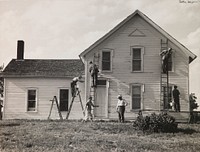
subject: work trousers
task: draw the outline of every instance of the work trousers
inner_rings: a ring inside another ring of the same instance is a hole
[[[125,106],[118,106],[118,112],[119,122],[124,122],[124,118]]]
[[[180,103],[179,99],[174,99],[174,108],[176,112],[180,112]]]
[[[98,86],[97,85],[98,74],[94,73],[92,76],[92,86],[94,87]]]

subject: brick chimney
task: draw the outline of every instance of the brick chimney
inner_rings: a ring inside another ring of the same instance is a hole
[[[17,60],[23,60],[24,58],[24,41],[22,40],[18,40],[17,47]]]

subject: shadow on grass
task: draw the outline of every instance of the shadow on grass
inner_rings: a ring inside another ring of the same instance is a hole
[[[177,132],[176,130],[175,133],[179,133],[188,134],[199,133],[199,132],[193,129],[189,128],[184,128],[186,129],[181,128],[177,128]]]

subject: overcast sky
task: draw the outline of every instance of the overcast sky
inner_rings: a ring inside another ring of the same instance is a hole
[[[25,40],[25,58],[34,59],[69,59],[78,58],[78,55],[129,15],[138,9],[146,15],[195,54],[199,57],[190,64],[190,92],[195,92],[200,101],[200,17],[200,0],[0,0],[0,65],[7,65],[12,58],[16,58],[16,54],[17,40]]]

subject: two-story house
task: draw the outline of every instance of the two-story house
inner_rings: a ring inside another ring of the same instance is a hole
[[[197,57],[195,55],[166,32],[140,11],[137,10],[121,22],[109,32],[80,54],[80,56],[85,66],[85,82],[89,82],[85,84],[85,96],[88,97],[91,93],[90,83],[91,79],[89,71],[88,73],[89,62],[92,61],[99,66],[101,73],[100,82],[95,91],[96,97],[94,103],[101,106],[95,109],[94,113],[97,117],[110,118],[116,118],[116,111],[117,95],[120,94],[127,100],[129,104],[126,109],[126,117],[131,117],[139,111],[137,110],[150,111],[159,111],[171,109],[170,103],[172,100],[172,94],[173,86],[177,85],[180,92],[180,102],[182,111],[188,111],[189,105],[188,99],[189,89],[189,64]],[[173,50],[168,60],[168,79],[166,74],[163,74],[162,65],[162,61],[160,53],[164,50],[168,50],[169,47]]]

